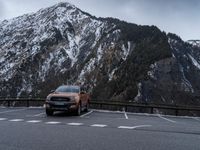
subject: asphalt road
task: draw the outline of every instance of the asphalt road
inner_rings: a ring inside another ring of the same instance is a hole
[[[177,117],[156,115],[140,114],[136,114],[121,112],[111,112],[96,110],[92,110],[88,113],[82,114],[82,116],[73,116],[72,114],[58,113],[52,117],[47,117],[44,112],[44,108],[0,108],[0,150],[62,150],[133,150],[200,150],[200,118],[194,117]]]

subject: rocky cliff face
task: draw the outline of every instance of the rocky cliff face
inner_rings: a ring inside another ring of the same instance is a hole
[[[200,80],[200,48],[189,43],[185,43],[178,36],[171,34],[167,35],[154,26],[141,26],[124,22],[116,19],[108,18],[97,18],[82,11],[70,4],[66,3],[60,3],[54,6],[40,10],[36,13],[24,15],[10,20],[6,20],[0,23],[0,96],[5,97],[46,97],[50,90],[54,89],[61,84],[82,84],[91,92],[94,99],[103,100],[112,99],[117,100],[155,102],[160,103],[198,103],[198,100],[194,99],[194,95],[200,88],[198,84]]]
[[[182,104],[195,105],[200,103],[198,99],[199,95],[199,90],[200,70],[199,65],[200,51],[199,47],[190,43],[182,41],[179,37],[173,34],[168,34],[168,41],[170,45],[172,57],[158,61],[150,66],[151,70],[148,73],[150,79],[144,81],[142,85],[143,89],[141,90],[142,94],[142,99],[151,99],[152,102],[162,103],[177,104]]]

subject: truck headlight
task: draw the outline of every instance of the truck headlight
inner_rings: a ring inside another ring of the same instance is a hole
[[[75,97],[71,96],[73,97],[70,97],[70,101],[75,101]]]
[[[46,101],[50,101],[51,97],[47,97],[46,100]]]
[[[72,96],[71,98],[70,96],[70,101],[74,102],[78,100],[79,98],[79,96]]]

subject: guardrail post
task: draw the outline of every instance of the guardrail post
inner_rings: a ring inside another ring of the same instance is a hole
[[[176,116],[178,116],[178,108],[176,108],[175,113]]]
[[[10,101],[9,99],[7,105],[8,103],[8,107],[10,107]]]
[[[29,107],[29,98],[27,101],[27,107]]]
[[[125,105],[125,112],[127,112],[127,105]]]
[[[155,108],[151,107],[151,114],[153,114],[154,109]]]

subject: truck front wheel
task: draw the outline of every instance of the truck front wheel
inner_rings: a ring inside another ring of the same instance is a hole
[[[48,116],[52,116],[53,114],[53,110],[47,109],[46,110],[46,115]]]
[[[79,116],[81,115],[81,111],[82,107],[81,109],[81,104],[79,104],[77,109],[76,110],[76,115]]]

